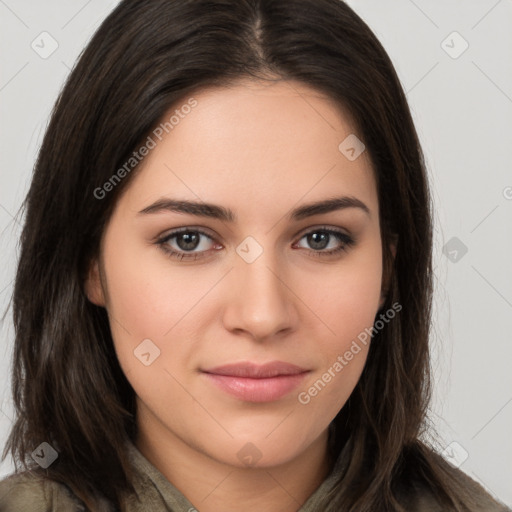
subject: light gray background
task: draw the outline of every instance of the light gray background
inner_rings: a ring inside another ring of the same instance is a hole
[[[408,96],[427,159],[436,209],[435,244],[435,266],[436,292],[432,343],[436,387],[431,416],[432,422],[438,431],[439,452],[452,445],[445,455],[507,504],[512,506],[512,444],[510,437],[512,422],[512,217],[512,0],[352,0],[348,2],[372,28],[392,58]],[[0,0],[1,73],[0,78],[1,159],[0,174],[0,309],[5,311],[12,289],[20,226],[13,218],[27,190],[35,158],[54,101],[80,51],[117,1],[113,0]],[[11,316],[7,317],[0,331],[0,449],[4,444],[12,418],[9,375],[13,333]],[[38,43],[40,52],[51,50],[51,39],[39,35],[46,30],[58,44],[58,49],[45,59],[30,47]],[[9,457],[0,466],[0,478],[14,469]]]

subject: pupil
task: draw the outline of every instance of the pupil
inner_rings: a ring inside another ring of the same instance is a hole
[[[183,233],[178,236],[177,239],[178,246],[183,250],[191,250],[196,248],[199,240],[199,236],[200,235],[188,232],[187,233]],[[184,243],[180,243],[180,241],[184,241]]]
[[[321,233],[314,233],[309,235],[308,238],[308,243],[310,243],[311,247],[317,249],[323,249],[326,247],[329,235],[326,233],[319,232]]]

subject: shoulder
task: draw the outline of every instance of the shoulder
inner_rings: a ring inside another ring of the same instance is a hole
[[[512,512],[512,510],[494,498],[478,483],[461,470],[446,463],[445,469],[451,480],[457,487],[457,494],[463,501],[465,506],[464,510],[468,512]],[[407,491],[402,495],[404,498],[409,510],[414,510],[418,512],[450,512],[452,510],[441,504],[441,501],[435,490],[425,480],[419,479],[414,479],[407,487]]]
[[[31,471],[25,471],[9,475],[0,481],[0,510],[3,512],[12,512],[25,511],[36,512],[87,512],[81,501],[74,496],[67,486],[44,477]]]
[[[465,491],[471,512],[511,512],[511,509],[506,506],[502,503],[498,501],[487,492],[481,484],[474,480],[464,472],[462,470],[452,467],[453,476],[458,481],[460,485]]]

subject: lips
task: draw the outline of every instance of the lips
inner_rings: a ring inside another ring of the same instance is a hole
[[[296,375],[307,371],[307,370],[296,365],[279,361],[276,361],[260,365],[248,362],[234,363],[216,367],[208,370],[203,370],[207,373],[218,375],[253,378],[257,379],[262,378],[267,378],[279,376]]]
[[[225,392],[241,400],[251,402],[263,402],[274,401],[284,397],[300,384],[309,371],[296,365],[280,361],[276,361],[260,365],[249,362],[244,362],[224,365],[201,371],[209,381]]]

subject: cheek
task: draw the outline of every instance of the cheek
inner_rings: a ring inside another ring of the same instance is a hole
[[[381,253],[377,244],[370,244],[366,250],[355,253],[339,264],[332,267],[329,272],[324,272],[315,279],[315,286],[310,282],[301,291],[302,296],[307,297],[308,303],[321,321],[324,326],[325,335],[320,337],[325,353],[332,357],[333,351],[345,351],[349,345],[352,339],[357,337],[364,329],[372,326],[378,309],[381,295],[382,265],[381,260]]]
[[[377,302],[379,297],[379,289],[370,279],[364,287],[360,279],[356,285],[351,286],[345,281],[346,287],[342,293],[332,293],[328,307],[324,308],[322,320],[330,327],[328,332],[323,328],[323,336],[316,336],[315,350],[320,364],[302,388],[297,398],[299,403],[307,408],[310,414],[333,418],[345,404],[356,386],[365,365],[371,341],[371,329],[374,323]]]
[[[135,342],[147,338],[160,340],[170,333],[174,327],[184,319],[197,302],[199,298],[205,294],[212,285],[211,278],[202,279],[197,277],[197,272],[192,282],[189,272],[170,272],[171,263],[156,246],[150,247],[134,242],[123,240],[113,233],[104,251],[105,272],[108,277],[107,283],[110,301],[108,307],[114,321],[112,327],[120,334],[120,338],[126,338],[127,334]]]
[[[187,336],[186,329],[189,312],[200,296],[207,292],[202,290],[203,286],[191,286],[190,279],[186,280],[184,274],[169,273],[166,259],[156,255],[156,251],[134,247],[130,247],[130,243],[117,244],[114,236],[105,248],[105,272],[108,277],[107,281],[109,300],[108,308],[112,335],[116,354],[123,372],[133,388],[142,401],[155,410],[164,405],[168,397],[172,396],[173,405],[181,408],[190,407],[190,397],[184,392],[179,384],[181,378],[177,373],[176,368],[185,366],[190,356],[190,348],[188,344],[172,343],[172,352],[168,346],[170,341]]]
[[[313,414],[318,408],[318,414],[324,414],[328,410],[333,416],[343,407],[357,383],[365,364],[371,340],[371,331],[379,305],[382,273],[381,253],[377,244],[365,251],[359,251],[353,259],[348,259],[318,281],[314,291],[307,294],[308,302],[321,320],[322,326],[322,336],[318,330],[315,345],[315,352],[320,355],[321,365],[302,389],[303,394],[298,397],[300,403],[308,407]]]
[[[143,393],[145,389],[152,389],[156,396],[169,384],[169,376],[162,370],[168,367],[169,352],[166,348],[166,341],[187,322],[183,322],[201,290],[192,287],[183,276],[169,273],[166,258],[159,255],[156,248],[130,242],[129,237],[122,237],[123,229],[110,232],[104,247],[104,271],[107,277],[108,303],[108,310],[112,335],[117,356],[124,372],[137,393]],[[179,345],[173,349],[174,357],[179,359]],[[150,361],[148,367],[143,363]]]

